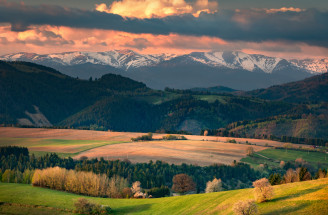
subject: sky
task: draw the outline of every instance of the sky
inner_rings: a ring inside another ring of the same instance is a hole
[[[328,56],[328,0],[189,0],[58,0],[54,1],[44,0],[0,0],[0,55],[19,52],[30,52],[42,54],[75,51],[106,51],[116,49],[131,49],[143,54],[166,53],[185,54],[190,52],[225,51],[241,51],[252,54],[254,53],[285,58],[322,58]]]

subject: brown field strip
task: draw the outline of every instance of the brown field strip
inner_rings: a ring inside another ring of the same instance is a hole
[[[82,156],[87,156],[88,158],[103,157],[111,160],[120,159],[122,160],[128,158],[131,162],[138,163],[148,162],[150,160],[156,161],[157,160],[162,160],[169,163],[179,164],[183,163],[192,164],[203,166],[214,164],[231,164],[234,160],[238,161],[242,158],[246,156],[246,149],[248,145],[208,141],[194,141],[187,140],[183,141],[159,141],[141,142],[125,143],[100,147],[86,151],[73,158],[79,159]],[[259,146],[253,146],[255,151],[259,151],[265,149],[265,147]]]
[[[216,163],[229,164],[235,160],[237,161],[246,156],[246,149],[250,145],[227,143],[228,139],[235,139],[237,143],[251,143],[255,151],[264,150],[266,144],[273,146],[283,146],[284,143],[274,141],[258,139],[220,137],[189,135],[184,136],[189,140],[181,141],[161,141],[157,140],[148,142],[130,142],[132,137],[137,137],[145,133],[121,132],[95,131],[87,130],[63,129],[24,128],[18,128],[0,127],[0,145],[7,145],[5,144],[23,146],[27,147],[32,151],[68,153],[75,154],[77,159],[82,156],[86,156],[90,158],[103,157],[106,159],[123,159],[127,158],[134,163],[139,162],[143,162],[162,160],[171,163],[179,164],[183,163],[200,165],[202,166]],[[152,138],[161,139],[165,134],[154,134]]]

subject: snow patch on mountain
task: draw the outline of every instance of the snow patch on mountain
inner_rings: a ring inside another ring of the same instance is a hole
[[[296,59],[289,61],[296,66],[307,70],[311,72],[312,73],[323,73],[328,72],[328,58],[325,58],[321,59],[312,59],[296,60]]]
[[[45,54],[41,55],[33,53],[17,53],[0,56],[0,60],[15,61],[27,61],[45,65],[48,66],[56,65],[67,66],[78,65],[88,63],[102,65],[106,65],[125,70],[142,67],[154,66],[162,62],[170,63],[170,60],[183,56],[184,62],[196,62],[213,67],[225,67],[233,69],[241,69],[253,72],[256,71],[262,71],[266,73],[270,73],[274,72],[278,64],[284,59],[254,54],[248,54],[237,51],[231,52],[227,51],[223,52],[195,52],[186,55],[166,54],[140,54],[131,50],[110,50],[112,51],[100,52],[70,52],[50,54]],[[328,68],[328,58],[323,59],[316,59],[294,60],[287,61],[292,65],[296,67],[307,71],[313,74],[327,72]]]

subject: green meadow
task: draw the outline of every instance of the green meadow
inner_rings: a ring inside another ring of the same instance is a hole
[[[252,157],[247,157],[240,160],[243,162],[248,163],[253,167],[255,167],[261,164],[267,163],[269,167],[270,166],[275,167],[279,166],[280,161],[294,161],[298,158],[301,158],[315,167],[320,168],[328,168],[328,154],[320,152],[302,151],[294,150],[286,149],[288,150],[282,149],[266,149],[255,153]],[[268,158],[270,159],[265,159]]]
[[[83,197],[95,202],[104,205],[108,205],[113,209],[111,214],[233,214],[232,209],[234,203],[240,200],[254,199],[253,193],[253,189],[240,189],[242,190],[225,191],[216,193],[204,194],[199,194],[153,199],[113,199],[89,197]],[[0,214],[70,214],[74,212],[74,201],[83,196],[43,188],[33,187],[31,185],[17,184],[0,183]],[[272,200],[268,202],[258,204],[260,214],[309,214],[313,215],[328,214],[328,178],[317,180],[274,186],[274,196]]]

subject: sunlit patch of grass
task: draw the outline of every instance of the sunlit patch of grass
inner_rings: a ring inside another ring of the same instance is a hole
[[[99,204],[108,205],[113,209],[113,214],[202,214],[232,214],[232,206],[239,200],[254,199],[253,193],[253,189],[243,189],[241,190],[226,191],[215,193],[187,195],[186,196],[170,197],[154,199],[115,199],[88,197],[84,197]],[[317,215],[324,214],[328,214],[328,206],[327,202],[328,190],[328,178],[324,179],[287,184],[274,186],[274,196],[272,200],[268,202],[258,204],[260,214],[312,214]],[[62,210],[74,210],[74,201],[82,196],[69,193],[34,187],[30,185],[0,183],[0,202],[12,203],[16,203],[33,206],[34,205]],[[23,212],[18,214],[27,214]]]
[[[95,148],[107,145],[123,143],[126,141],[108,141],[86,140],[75,140],[53,139],[31,138],[0,138],[0,146],[16,146],[27,147],[31,153],[33,153],[37,156],[43,155],[47,153],[56,152],[61,157],[67,157],[71,156],[72,157],[82,152]]]

